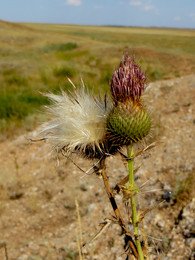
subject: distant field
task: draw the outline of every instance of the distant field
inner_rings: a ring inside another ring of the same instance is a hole
[[[42,105],[47,104],[47,100],[38,93],[48,91],[59,92],[60,88],[71,88],[67,80],[68,76],[76,85],[80,85],[80,77],[82,77],[88,88],[93,89],[95,93],[104,92],[109,90],[109,81],[112,75],[113,70],[117,67],[124,53],[128,51],[131,55],[135,55],[137,61],[147,73],[148,82],[157,80],[177,77],[194,73],[195,69],[195,30],[191,30],[144,28],[106,27],[61,25],[53,24],[38,24],[8,23],[0,20],[0,131],[1,135],[0,140],[6,136],[12,135],[18,131],[15,129],[30,130],[41,120],[40,111]]]

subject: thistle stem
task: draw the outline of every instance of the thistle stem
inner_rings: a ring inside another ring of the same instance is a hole
[[[143,252],[142,249],[141,244],[139,238],[138,220],[137,212],[136,208],[135,195],[132,195],[130,199],[131,203],[132,213],[133,226],[134,230],[135,240],[138,252],[138,255],[140,260],[144,260]],[[134,159],[130,159],[129,161],[128,159],[129,175],[129,186],[133,189],[131,190],[136,190],[134,183]],[[127,145],[127,153],[129,158],[132,158],[134,154],[133,149],[133,145],[129,145],[128,147]]]
[[[128,240],[129,245],[133,253],[137,260],[138,258],[138,253],[132,237],[126,228],[124,221],[120,213],[119,209],[117,205],[114,197],[109,184],[107,174],[106,175],[105,159],[102,159],[101,164],[100,170],[104,183],[106,190],[108,196],[112,207],[119,224],[121,226],[122,230],[122,231],[126,236],[126,237]]]

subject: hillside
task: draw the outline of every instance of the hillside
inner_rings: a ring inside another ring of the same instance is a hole
[[[193,74],[195,69],[195,30],[176,30],[170,29],[107,27],[62,25],[56,24],[36,24],[14,23],[0,21],[0,136],[0,140],[18,135],[23,132],[32,130],[43,119],[39,112],[41,108],[48,101],[38,92],[59,92],[60,87],[69,89],[70,85],[67,80],[68,76],[76,85],[80,85],[80,77],[82,77],[89,89],[93,89],[96,94],[100,92],[105,92],[109,90],[109,81],[115,68],[117,67],[122,56],[127,52],[131,55],[135,55],[136,60],[147,74],[148,82],[166,79],[170,79],[186,75]]]

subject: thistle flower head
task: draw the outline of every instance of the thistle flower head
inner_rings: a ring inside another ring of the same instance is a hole
[[[142,104],[141,96],[145,88],[146,74],[142,73],[139,66],[135,62],[134,57],[132,60],[127,53],[124,62],[120,64],[119,68],[114,72],[111,82],[111,92],[114,103],[113,109],[112,109],[107,118],[107,129],[109,136],[112,140],[112,142],[117,144],[121,146],[124,145],[128,145],[142,140],[148,133],[150,129],[151,125],[151,121],[149,113],[147,112]]]
[[[106,130],[105,131],[106,123],[106,118],[108,113],[108,109],[104,102],[98,99],[93,98],[88,94],[84,88],[80,88],[77,92],[68,94],[62,91],[62,95],[46,94],[47,97],[52,101],[53,105],[48,107],[48,110],[52,118],[47,124],[43,131],[44,137],[50,140],[56,150],[59,151],[63,150],[68,153],[77,152],[83,153],[90,157],[99,157],[102,149],[103,149],[104,138]]]
[[[138,101],[140,98],[145,88],[146,77],[145,73],[141,72],[141,70],[139,66],[135,63],[134,58],[131,59],[128,55],[127,53],[124,62],[121,62],[119,67],[114,73],[112,77],[111,84],[111,92],[113,99],[115,103],[124,101],[127,99],[131,99],[134,101]]]

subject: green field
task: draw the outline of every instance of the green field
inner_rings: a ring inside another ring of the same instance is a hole
[[[0,21],[0,131],[1,135],[0,140],[4,138],[24,130],[30,130],[38,124],[41,120],[41,107],[49,101],[39,93],[51,91],[54,92],[59,92],[61,88],[71,88],[70,84],[67,79],[68,76],[76,85],[80,85],[81,76],[87,87],[96,93],[109,91],[109,81],[112,75],[113,71],[118,65],[123,55],[127,52],[131,55],[135,55],[136,60],[147,73],[148,82],[163,79],[173,78],[194,73],[195,69],[195,30],[144,28],[108,27],[82,26],[47,24],[11,23]]]

